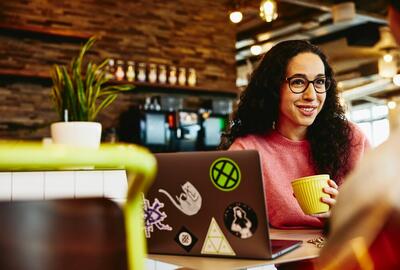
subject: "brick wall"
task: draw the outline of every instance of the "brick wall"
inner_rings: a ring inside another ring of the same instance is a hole
[[[63,29],[95,34],[100,37],[89,57],[94,60],[101,60],[107,57],[118,59],[160,63],[179,66],[196,68],[199,87],[212,90],[227,89],[235,89],[235,28],[228,20],[225,1],[219,0],[174,0],[170,1],[160,0],[149,1],[145,0],[126,1],[114,0],[49,1],[39,0],[16,0],[12,1],[0,1],[0,23],[4,23],[25,26],[41,26],[58,29]],[[48,124],[58,119],[50,101],[50,85],[34,82],[26,82],[21,79],[7,80],[3,78],[0,82],[0,138],[39,138],[49,135]],[[53,64],[66,64],[78,51],[81,43],[54,37],[38,37],[21,34],[17,35],[0,31],[0,69],[12,69],[48,72]],[[100,120],[105,128],[115,125],[120,113],[131,105],[134,95],[123,95],[108,109],[100,115]]]

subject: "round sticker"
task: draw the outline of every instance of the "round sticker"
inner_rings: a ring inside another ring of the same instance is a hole
[[[231,191],[235,189],[239,186],[241,178],[241,173],[238,165],[232,160],[228,158],[223,157],[218,159],[213,162],[210,168],[210,178],[215,187],[223,191]]]
[[[186,232],[181,232],[179,235],[179,241],[182,245],[186,246],[190,246],[192,242],[192,238],[190,234]]]
[[[247,205],[239,202],[236,202],[229,205],[226,209],[224,213],[224,222],[227,229],[234,235],[242,239],[246,239],[252,237],[256,231],[258,222],[257,221],[257,217],[253,209]]]
[[[175,237],[174,239],[178,245],[188,252],[190,252],[198,240],[197,237],[186,228],[183,226],[178,232]]]

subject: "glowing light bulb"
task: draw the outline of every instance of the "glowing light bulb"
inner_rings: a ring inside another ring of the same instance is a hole
[[[260,5],[260,14],[259,12],[260,17],[266,21],[266,22],[270,22],[274,20],[278,17],[277,9],[277,5],[275,1],[273,0],[263,0]]]
[[[394,101],[390,101],[387,103],[387,107],[390,109],[395,109],[397,105],[398,104]]]
[[[400,74],[396,74],[393,78],[393,82],[396,86],[400,86]]]
[[[262,53],[262,49],[260,45],[254,45],[250,47],[250,52],[254,55],[258,55]]]
[[[243,18],[243,14],[239,11],[235,11],[231,12],[229,16],[231,21],[231,22],[235,23],[239,23]]]
[[[386,54],[383,56],[383,60],[386,62],[392,62],[393,60],[393,56],[390,54]]]

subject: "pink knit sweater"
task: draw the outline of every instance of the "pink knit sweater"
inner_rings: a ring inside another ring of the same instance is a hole
[[[264,183],[264,187],[267,200],[267,206],[270,224],[274,227],[286,229],[291,228],[321,228],[324,224],[317,218],[304,214],[293,195],[293,191],[291,185],[291,181],[297,178],[317,174],[315,168],[309,161],[310,145],[307,140],[299,141],[293,141],[283,136],[275,130],[265,136],[253,135],[237,138],[228,150],[253,149],[257,149],[260,155]],[[351,125],[353,133],[351,145],[352,145],[350,157],[350,168],[353,168],[363,155],[366,149],[370,147],[366,138],[359,128],[352,124]]]

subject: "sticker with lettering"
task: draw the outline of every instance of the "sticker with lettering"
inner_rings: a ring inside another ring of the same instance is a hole
[[[206,237],[206,238],[202,247],[201,254],[221,255],[225,255],[236,256],[236,255],[226,238],[225,236],[221,230],[214,217],[212,217]]]
[[[164,230],[171,231],[172,227],[167,224],[163,224],[163,221],[167,218],[167,214],[163,211],[160,209],[164,207],[164,203],[162,203],[156,198],[155,198],[153,203],[151,204],[143,195],[143,201],[145,228],[145,232],[146,238],[150,238],[151,237],[151,233],[154,232],[154,227],[155,227],[160,230]]]
[[[195,215],[200,210],[202,203],[202,198],[200,194],[196,188],[190,182],[186,182],[181,186],[183,191],[179,196],[175,196],[176,200],[167,191],[163,189],[159,189],[158,191],[166,195],[174,205],[177,208],[183,213],[189,216]]]
[[[192,249],[198,240],[196,236],[192,233],[185,227],[183,226],[179,231],[175,237],[175,241],[184,249],[188,252]]]
[[[227,229],[234,235],[242,239],[246,239],[252,237],[255,232],[257,228],[258,223],[256,214],[252,208],[245,204],[240,202],[234,202],[227,207],[224,213],[224,222]]]
[[[238,187],[240,183],[241,178],[241,174],[239,166],[231,159],[224,157],[218,159],[213,162],[210,168],[210,178],[215,187],[222,191],[232,191]]]

